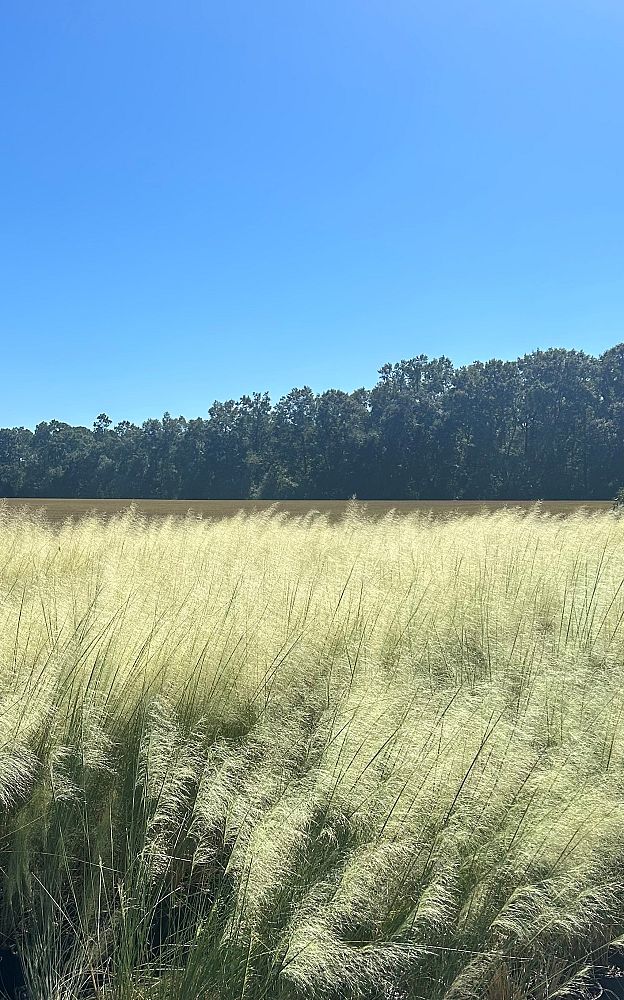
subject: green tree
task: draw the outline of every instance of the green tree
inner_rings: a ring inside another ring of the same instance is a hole
[[[424,354],[414,358],[380,368],[380,380],[370,394],[372,431],[375,436],[377,452],[376,471],[372,486],[374,496],[393,498],[407,497],[428,498],[435,496],[445,484],[439,465],[439,450],[438,441],[445,416],[446,399],[453,386],[453,366],[446,357],[430,360]]]

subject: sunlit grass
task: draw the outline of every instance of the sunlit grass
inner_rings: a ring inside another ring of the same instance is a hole
[[[624,932],[624,879],[621,862],[624,815],[624,521],[610,514],[558,518],[508,513],[440,521],[417,515],[368,521],[354,510],[343,522],[266,513],[212,522],[194,518],[145,522],[135,513],[107,522],[87,520],[53,529],[32,514],[0,521],[0,719],[0,935],[17,944],[37,1000],[101,996],[126,1000],[304,997],[547,999],[573,979],[581,990],[584,969]]]

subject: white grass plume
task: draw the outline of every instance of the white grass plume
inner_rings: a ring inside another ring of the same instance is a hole
[[[584,988],[583,969],[624,931],[621,834],[624,817],[624,521],[606,515],[563,518],[505,512],[443,522],[417,515],[368,520],[356,506],[343,521],[269,513],[216,521],[194,519],[147,521],[134,513],[105,522],[92,518],[51,529],[41,517],[2,515],[0,585],[0,933],[40,943],[30,975],[41,995],[82,989],[79,976],[90,976],[116,997],[164,996],[173,981],[180,999],[256,997],[483,997],[506,1000],[527,994],[543,1000],[569,980]]]

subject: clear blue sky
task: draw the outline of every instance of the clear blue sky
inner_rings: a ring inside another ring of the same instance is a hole
[[[2,352],[1,425],[32,425],[50,417],[90,424],[99,411],[138,421],[169,412],[203,415],[212,401],[268,388],[275,399],[295,385],[350,388],[374,384],[379,365],[418,354],[447,355],[457,364],[495,356],[511,358],[539,347],[566,346],[597,353],[624,339],[624,4],[617,0],[128,0],[35,0],[5,4],[0,19],[0,173],[2,204],[0,256],[0,333]]]

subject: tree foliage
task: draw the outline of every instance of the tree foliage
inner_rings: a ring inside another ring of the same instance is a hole
[[[124,420],[114,425],[105,412],[98,415],[91,429],[54,420],[39,423],[34,431],[22,427],[0,429],[0,495],[12,497],[242,498],[386,498],[391,499],[602,498],[614,495],[624,480],[624,343],[595,358],[581,351],[556,349],[531,353],[514,362],[495,360],[457,368],[445,357],[430,359],[423,355],[381,367],[375,387],[348,392],[332,389],[317,395],[309,387],[295,388],[273,405],[266,392],[211,404],[206,416],[188,420],[165,413],[161,419],[149,419],[139,426]]]

